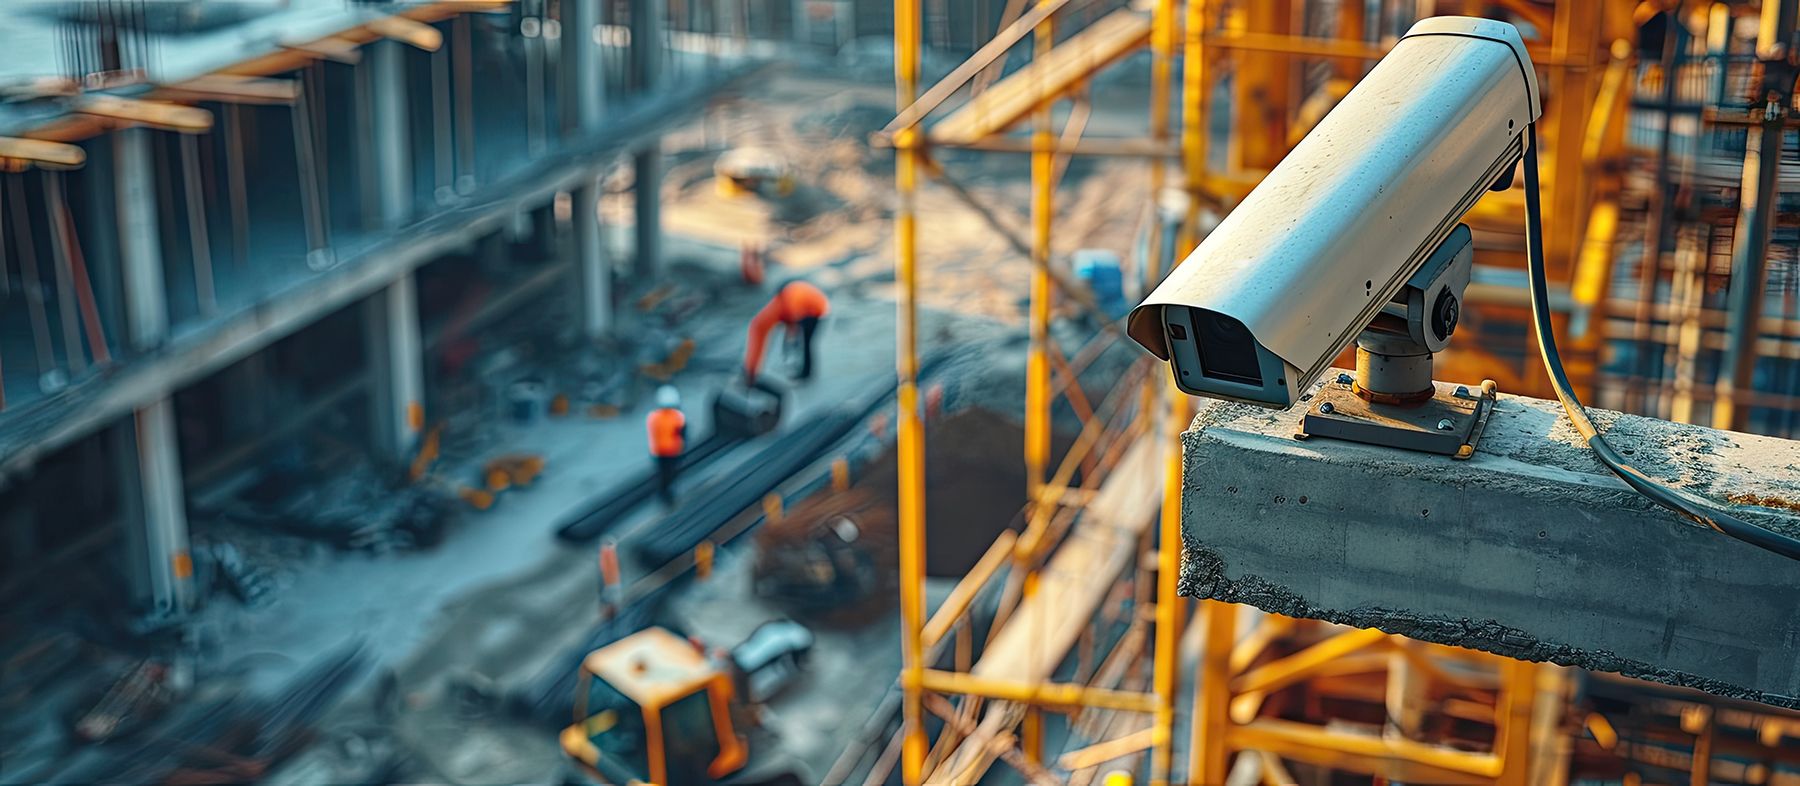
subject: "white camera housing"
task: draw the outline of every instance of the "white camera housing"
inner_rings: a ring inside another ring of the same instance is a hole
[[[1506,22],[1470,17],[1436,17],[1420,21],[1128,317],[1128,334],[1158,357],[1170,361],[1175,382],[1186,393],[1281,408],[1290,407],[1410,281],[1485,191],[1506,187],[1524,153],[1527,130],[1540,114],[1536,75],[1518,30]]]

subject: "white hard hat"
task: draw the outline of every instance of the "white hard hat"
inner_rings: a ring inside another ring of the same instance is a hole
[[[663,385],[658,388],[655,394],[655,403],[660,408],[680,408],[680,392],[672,385]]]

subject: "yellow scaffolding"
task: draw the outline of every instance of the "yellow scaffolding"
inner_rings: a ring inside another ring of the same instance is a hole
[[[900,763],[905,783],[971,783],[998,757],[1035,783],[1053,782],[1042,760],[1039,711],[1063,711],[1111,734],[1057,762],[1072,771],[1148,749],[1152,784],[1176,780],[1172,729],[1181,682],[1177,651],[1188,603],[1179,596],[1182,455],[1178,437],[1191,412],[1187,397],[1140,362],[1095,412],[1082,397],[1072,365],[1047,337],[1052,300],[1057,294],[1092,308],[1092,299],[1050,266],[1054,190],[1068,155],[1145,156],[1153,195],[1167,183],[1166,160],[1179,156],[1188,205],[1171,250],[1154,231],[1145,268],[1155,277],[1164,258],[1178,260],[1195,245],[1202,206],[1226,209],[1250,189],[1393,42],[1368,40],[1364,0],[1341,0],[1338,38],[1298,36],[1295,2],[1152,0],[1147,11],[1121,8],[1053,45],[1055,18],[1072,0],[1013,1],[995,38],[923,95],[919,94],[920,0],[895,0],[896,119],[870,141],[896,150],[900,500],[901,598],[904,664]],[[924,617],[924,479],[916,384],[916,191],[921,167],[977,211],[1032,264],[1025,449],[1031,505],[1024,534],[1001,538],[928,623]],[[1237,638],[1238,607],[1203,600],[1194,616],[1205,649],[1196,677],[1187,784],[1222,784],[1233,751],[1255,751],[1274,769],[1286,758],[1412,781],[1525,784],[1538,680],[1535,665],[1475,655],[1496,680],[1493,751],[1476,754],[1398,737],[1367,738],[1302,724],[1255,718],[1262,696],[1312,675],[1361,666],[1377,655],[1398,695],[1449,675],[1431,659],[1460,656],[1374,631],[1348,631],[1274,663],[1254,663],[1263,646],[1294,629],[1275,617]],[[1599,43],[1629,33],[1630,0],[1562,0],[1552,9],[1521,0],[1445,4],[1449,11],[1503,8],[1539,32],[1528,44],[1537,65],[1549,73],[1544,129],[1553,216],[1547,236],[1553,279],[1571,281],[1580,304],[1603,304],[1616,206],[1605,198],[1617,185],[1601,165],[1620,151],[1625,54]],[[929,157],[932,146],[1031,153],[1031,231],[1028,239],[1015,236]],[[1083,140],[1086,83],[1096,72],[1147,45],[1152,54],[1148,139]],[[1138,616],[1088,684],[1047,682],[1050,672],[1085,633],[1100,598],[1135,552]],[[1222,62],[1231,68],[1239,113],[1225,172],[1208,168],[1211,90]],[[1006,588],[983,663],[968,664],[966,611],[975,594],[1010,562]],[[1050,405],[1065,394],[1085,421],[1080,440],[1048,479]],[[1518,233],[1523,202],[1517,189],[1484,198],[1468,220],[1479,228]],[[1329,61],[1333,69],[1325,100],[1299,95],[1294,57]],[[992,67],[1029,34],[1035,36],[1033,61],[989,87]],[[1180,146],[1171,146],[1168,108],[1177,46],[1183,60]],[[1066,488],[1076,465],[1084,462],[1083,490],[1108,499],[1112,515],[1095,515],[1096,502],[1071,526],[1084,497]],[[1148,689],[1116,688],[1148,642],[1154,656]],[[951,635],[958,636],[958,669],[927,669],[924,654]],[[1147,494],[1161,511],[1157,538],[1134,516],[1133,494]],[[921,122],[967,85],[973,97],[926,131]],[[1076,564],[1091,574],[1078,603],[1060,571]],[[1075,105],[1059,136],[1052,128],[1050,109],[1064,99]],[[922,726],[928,709],[948,722],[934,747]],[[1120,712],[1150,715],[1147,729],[1114,722]],[[1540,390],[1529,371],[1512,377],[1529,393]],[[1029,120],[1029,142],[1003,134]],[[1124,418],[1126,398],[1136,402],[1137,418]],[[1106,332],[1090,346],[1103,348],[1114,336]],[[961,755],[973,740],[982,751]]]

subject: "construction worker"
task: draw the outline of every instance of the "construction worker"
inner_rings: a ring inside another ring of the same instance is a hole
[[[656,409],[649,414],[646,420],[650,452],[657,464],[659,496],[665,505],[672,506],[674,501],[672,489],[679,467],[679,461],[685,446],[685,417],[680,408],[680,394],[673,386],[663,385],[656,390],[655,399]]]
[[[771,301],[750,322],[745,360],[745,380],[747,385],[754,385],[760,368],[768,335],[778,322],[786,326],[788,335],[792,337],[797,331],[802,351],[802,367],[796,379],[808,379],[812,371],[812,341],[820,319],[829,313],[829,299],[820,289],[804,281],[793,281],[782,287]]]

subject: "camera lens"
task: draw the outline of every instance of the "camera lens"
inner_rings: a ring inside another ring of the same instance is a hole
[[[1250,332],[1240,321],[1220,313],[1195,309],[1202,374],[1209,378],[1241,384],[1260,387],[1262,382],[1256,344]]]

